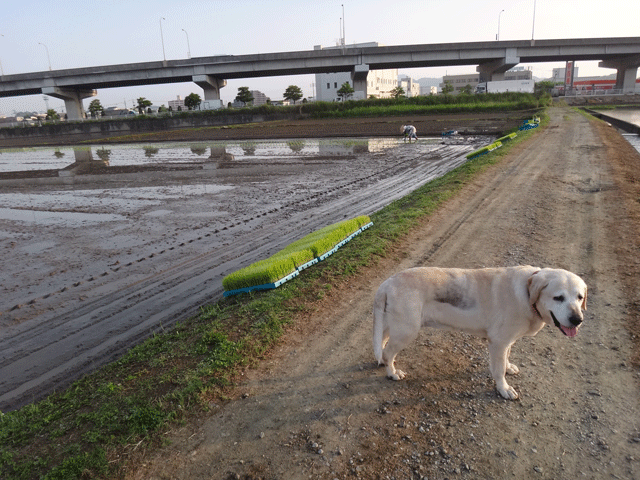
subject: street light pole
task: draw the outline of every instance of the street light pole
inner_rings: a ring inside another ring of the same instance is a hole
[[[496,37],[496,40],[499,41],[500,29],[500,20],[501,14],[506,10],[502,10],[499,12],[498,29]]]
[[[160,25],[161,38],[163,54],[163,58],[164,62],[166,62],[166,58],[164,44],[162,28],[162,20],[166,20],[165,19],[164,17],[161,17],[159,21]]]
[[[1,61],[0,62],[0,76],[4,76],[4,74]],[[0,36],[4,37],[3,33],[2,35],[1,33]]]
[[[344,6],[342,3],[342,44],[345,45],[346,45],[345,31],[345,19],[344,10]]]
[[[532,33],[532,40],[534,40],[535,22],[536,4],[536,0],[534,0],[533,18]]]
[[[183,33],[184,31],[186,36],[187,41],[188,51],[188,57],[190,60],[191,56],[190,51],[189,39],[187,31],[184,29],[182,29]]]
[[[48,47],[44,44],[40,42],[39,43],[39,44],[45,47],[47,55],[49,67],[49,71],[53,70],[52,69],[51,64]]]

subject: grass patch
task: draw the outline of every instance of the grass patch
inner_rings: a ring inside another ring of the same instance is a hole
[[[262,355],[277,342],[289,323],[298,315],[312,313],[314,302],[335,285],[388,254],[395,242],[459,191],[479,173],[508,153],[513,146],[542,130],[549,120],[544,113],[541,117],[541,128],[521,133],[504,147],[470,161],[441,177],[430,182],[371,216],[374,225],[326,260],[278,289],[225,298],[214,304],[203,306],[199,314],[177,325],[169,332],[154,335],[117,361],[77,381],[68,389],[13,412],[0,414],[0,476],[3,480],[43,478],[47,479],[108,478],[122,477],[128,465],[135,463],[140,451],[162,447],[163,432],[222,402],[240,371],[259,361]]]

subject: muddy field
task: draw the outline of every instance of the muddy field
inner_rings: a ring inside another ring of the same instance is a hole
[[[200,141],[197,147],[183,149],[190,158],[176,159],[175,151],[155,142],[144,165],[117,166],[115,146],[107,160],[102,156],[109,146],[89,151],[37,150],[33,162],[42,167],[48,155],[65,166],[59,170],[44,168],[0,173],[0,250],[2,254],[0,328],[0,410],[10,410],[42,397],[55,388],[63,388],[79,376],[111,360],[152,333],[196,312],[198,307],[221,297],[221,279],[236,269],[263,258],[312,231],[345,218],[370,213],[465,161],[465,154],[490,140],[485,137],[461,135],[451,139],[422,139],[417,143],[405,145],[398,136],[311,141],[291,140],[247,141],[220,147],[219,140]]]

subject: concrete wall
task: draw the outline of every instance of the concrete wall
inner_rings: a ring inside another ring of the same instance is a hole
[[[604,112],[585,108],[584,110],[597,118],[603,120],[620,129],[626,132],[635,134],[640,135],[640,127],[636,125],[614,117],[608,115]]]
[[[79,122],[61,123],[49,125],[4,128],[0,128],[0,141],[16,139],[55,137],[68,137],[71,141],[74,136],[81,136],[85,139],[99,139],[117,135],[123,135],[184,128],[229,125],[279,120],[298,119],[300,114],[292,113],[261,114],[211,115],[199,115],[147,118],[143,119],[131,118]]]

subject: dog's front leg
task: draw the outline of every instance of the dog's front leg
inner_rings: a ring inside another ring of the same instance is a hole
[[[517,375],[519,372],[519,368],[514,364],[509,362],[509,359],[512,345],[510,345],[507,350],[506,359],[506,373],[512,375]]]
[[[514,400],[518,398],[518,393],[506,381],[505,374],[507,370],[508,361],[507,359],[510,345],[505,345],[499,342],[490,341],[488,346],[490,359],[490,369],[492,376],[496,383],[496,387],[499,393],[506,399]]]

